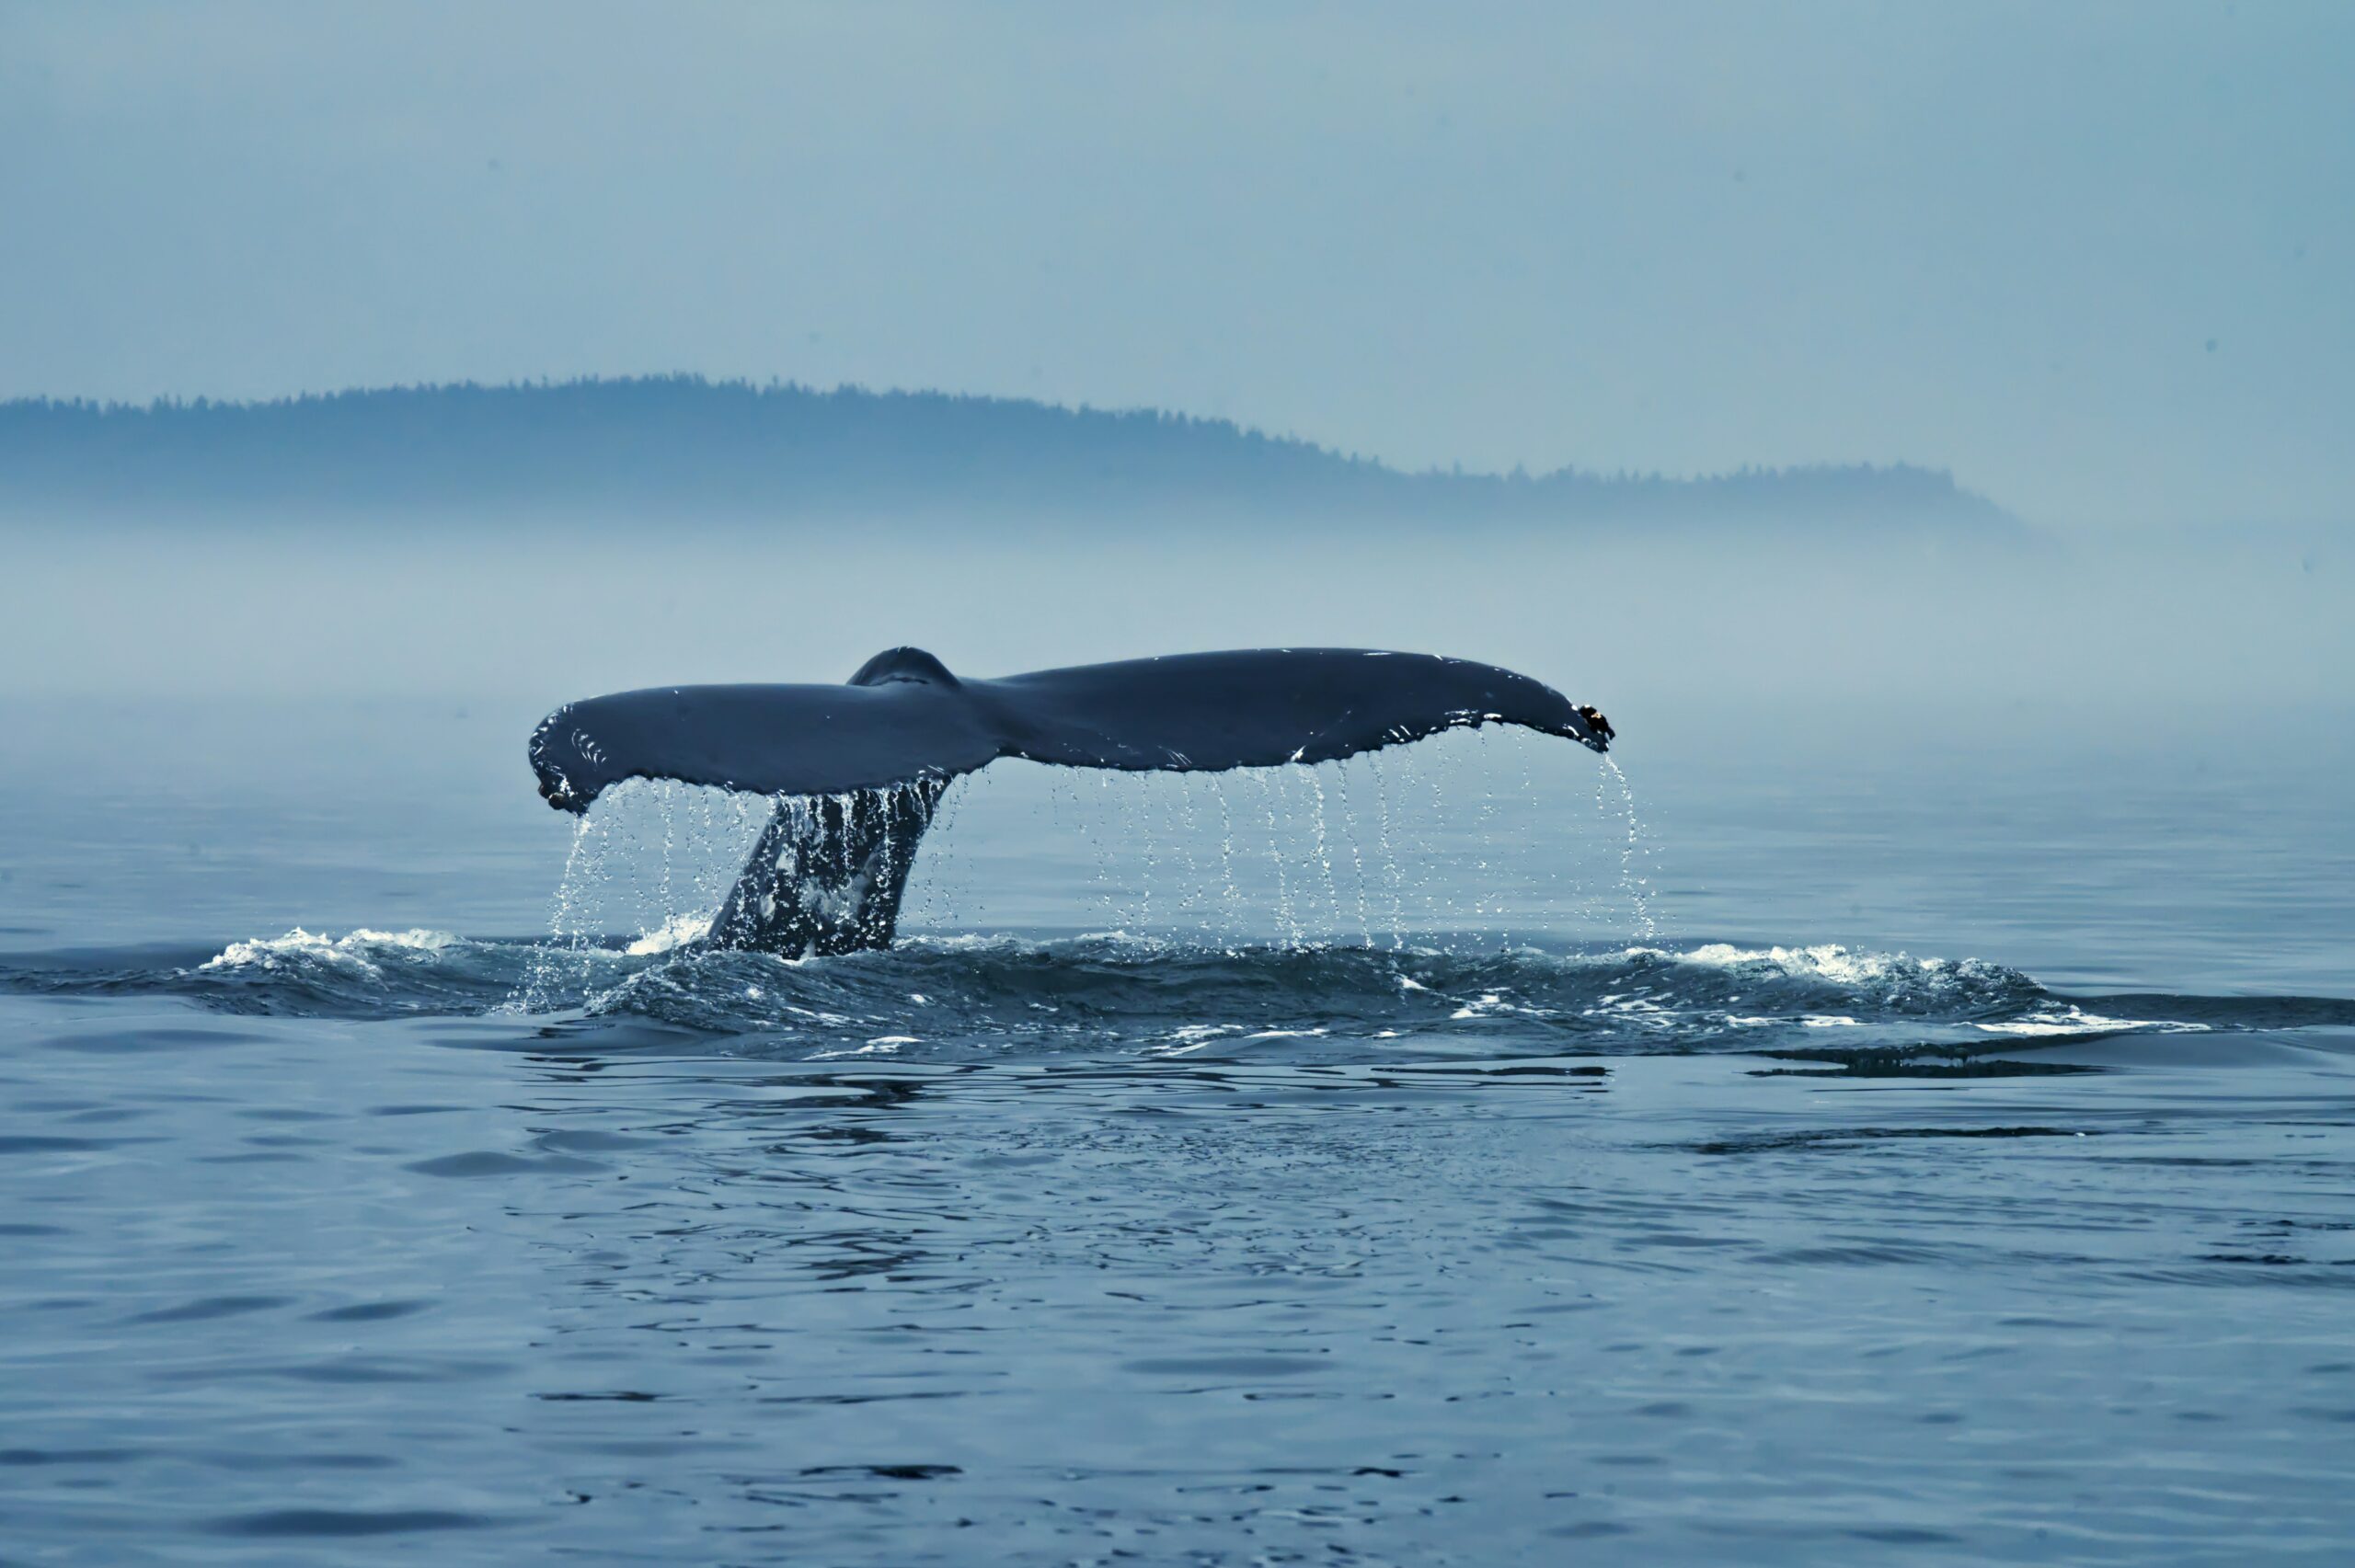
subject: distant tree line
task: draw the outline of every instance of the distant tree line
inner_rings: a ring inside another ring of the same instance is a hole
[[[487,386],[471,383],[360,390],[250,403],[164,400],[143,406],[38,399],[0,403],[0,503],[234,504],[405,508],[526,502],[642,509],[692,507],[769,514],[842,508],[1005,509],[1103,515],[1127,509],[1229,507],[1456,521],[1772,514],[2009,526],[2007,515],[1940,472],[1909,465],[1752,468],[1697,480],[1567,469],[1539,475],[1406,471],[1233,424],[1159,411],[1075,408],[1010,398],[724,382],[683,375]]]

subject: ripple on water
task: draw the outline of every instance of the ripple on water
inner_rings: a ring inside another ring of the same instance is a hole
[[[2022,1070],[1971,1065],[2002,1053],[2141,1034],[2234,1028],[2238,1006],[2265,1027],[2331,1025],[2346,1007],[2326,1000],[2120,997],[2071,1001],[2000,965],[1816,945],[1481,949],[1477,944],[1227,946],[1116,934],[1049,940],[948,936],[913,939],[890,951],[807,962],[695,947],[481,941],[432,932],[359,931],[336,939],[300,932],[271,941],[234,943],[202,961],[147,969],[78,959],[73,967],[12,959],[0,985],[48,994],[167,995],[222,1012],[369,1021],[414,1017],[470,1019],[453,1038],[504,1047],[544,1028],[590,1048],[616,1048],[637,1030],[652,1049],[732,1039],[772,1056],[921,1056],[1093,1051],[1110,1046],[1162,1055],[1276,1055],[1296,1059],[1377,1059],[1415,1053],[1765,1051],[1832,1064],[1856,1076],[1878,1067],[1950,1076]],[[240,1042],[251,1035],[183,1027],[146,1031],[137,1048],[158,1052]],[[526,987],[554,1011],[534,1021],[512,1011]],[[97,1049],[102,1031],[58,1036],[71,1047]]]

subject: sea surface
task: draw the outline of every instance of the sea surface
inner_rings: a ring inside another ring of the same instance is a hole
[[[1465,734],[1339,768],[1136,781],[1003,763],[959,785],[924,851],[899,950],[798,964],[692,944],[768,803],[633,785],[578,824],[540,806],[522,758],[529,702],[9,701],[0,792],[0,1563],[719,1563],[2321,1562],[2355,1555],[2355,830],[2346,715],[2258,715],[2236,736],[1930,714],[1831,716],[1803,734],[1725,715],[1622,715],[1617,765],[1535,737]]]

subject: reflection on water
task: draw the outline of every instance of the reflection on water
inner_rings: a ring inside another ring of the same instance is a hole
[[[1146,853],[973,798],[950,824],[923,938],[899,952],[804,966],[639,945],[539,940],[566,826],[401,750],[231,794],[68,770],[7,780],[0,817],[0,1559],[75,1563],[1265,1562],[2336,1562],[2355,1522],[2343,1481],[2355,1459],[2355,1144],[2348,821],[2335,773],[2178,780],[2157,769],[1639,772],[1656,937],[1640,940],[1620,870],[1626,822],[1592,803],[1501,788],[1417,851],[1406,773],[1327,781],[1327,861],[1277,857],[1245,829],[1310,797],[1152,801],[1152,918],[1132,876]],[[509,1010],[539,970],[551,1012]]]
[[[2256,1516],[2292,1553],[2343,1533],[2355,1380],[2343,1325],[2355,1265],[2348,1034],[2116,1036],[2072,1047],[2081,1075],[1841,1081],[1758,1075],[1760,1058],[1709,1056],[1354,1061],[1078,1058],[813,1062],[631,1050],[504,1015],[396,1023],[211,1016],[166,1002],[14,998],[0,1100],[8,1429],[0,1478],[13,1542],[70,1560],[135,1561],[208,1536],[243,1542],[239,1561],[355,1561],[431,1534],[434,1561],[501,1562],[557,1550],[589,1561],[954,1561],[960,1521],[997,1561],[1450,1560],[1545,1561],[1568,1539],[1626,1562],[1720,1553],[1805,1562],[1861,1541],[2142,1561],[2229,1546]]]

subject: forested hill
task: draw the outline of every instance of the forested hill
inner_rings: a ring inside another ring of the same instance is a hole
[[[1224,422],[1149,410],[1077,409],[1017,399],[741,383],[670,377],[492,386],[468,384],[354,391],[258,403],[162,402],[143,406],[29,399],[0,404],[0,507],[441,509],[501,504],[635,512],[702,510],[775,517],[829,512],[1024,512],[1086,518],[1143,512],[1320,513],[1468,522],[1597,519],[1730,521],[1750,519],[2009,530],[2010,516],[1939,472],[1908,465],[1754,469],[1697,480],[1570,471],[1538,475],[1407,472]]]

